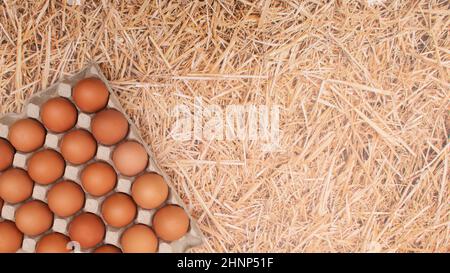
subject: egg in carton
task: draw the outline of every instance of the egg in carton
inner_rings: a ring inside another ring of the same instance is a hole
[[[125,113],[103,74],[96,64],[91,64],[80,72],[60,82],[53,85],[46,90],[34,95],[27,101],[25,109],[22,114],[8,114],[0,118],[0,137],[7,139],[10,126],[16,121],[25,118],[31,118],[42,122],[40,114],[42,104],[54,97],[63,97],[73,102],[72,89],[77,82],[85,78],[94,77],[100,79],[107,87],[109,94],[109,100],[106,108],[118,110],[127,119],[129,126],[128,134],[119,144],[126,140],[138,142],[146,149],[148,157],[148,164],[144,172],[156,173],[163,177],[169,188],[168,196],[164,203],[153,209],[145,209],[137,205],[137,212],[133,222],[123,227],[115,228],[105,223],[106,231],[103,241],[95,246],[87,249],[82,249],[77,242],[69,242],[76,252],[91,252],[96,248],[105,244],[121,247],[120,240],[123,232],[128,228],[136,224],[141,224],[151,227],[153,216],[157,210],[165,205],[173,204],[181,207],[186,211],[183,201],[175,192],[169,178],[156,163],[155,158],[152,152],[142,139],[136,127]],[[85,212],[92,213],[100,217],[105,224],[101,211],[101,205],[105,199],[115,193],[124,193],[130,196],[133,181],[139,174],[133,177],[125,176],[118,171],[112,159],[112,152],[117,145],[107,146],[97,143],[97,149],[95,157],[84,164],[76,165],[66,162],[64,174],[57,182],[46,185],[34,183],[32,195],[29,199],[17,204],[4,203],[1,209],[1,218],[15,222],[15,211],[23,204],[32,200],[38,200],[48,203],[47,196],[48,191],[58,182],[67,180],[73,181],[82,187],[80,178],[82,170],[92,162],[105,162],[114,168],[117,175],[117,182],[115,188],[106,195],[98,197],[85,192],[85,198],[84,207],[75,214],[65,218],[54,215],[51,229],[37,236],[24,236],[22,247],[18,252],[35,252],[37,242],[44,236],[53,232],[57,232],[69,236],[68,227],[72,220],[77,216]],[[158,238],[158,252],[185,252],[190,248],[201,244],[204,237],[192,218],[189,214],[189,230],[183,237],[175,241],[168,242]],[[65,133],[53,133],[47,129],[44,146],[36,150],[52,149],[60,153],[60,141]],[[79,110],[76,125],[70,130],[82,129],[91,132],[91,121],[95,113],[89,114]],[[28,153],[15,151],[12,167],[19,168],[26,170],[28,160],[35,151]]]

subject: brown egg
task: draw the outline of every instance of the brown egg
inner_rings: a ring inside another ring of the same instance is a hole
[[[91,213],[82,213],[74,218],[70,224],[68,232],[70,237],[72,241],[78,242],[82,248],[89,248],[93,247],[102,241],[105,235],[105,226],[102,221],[99,217]]]
[[[85,163],[94,157],[96,153],[97,149],[97,143],[93,137],[88,131],[79,129],[80,130],[75,130],[68,133],[63,137],[60,146],[61,152],[65,160],[71,163],[76,165]]]
[[[122,235],[120,241],[122,249],[124,253],[155,253],[158,248],[158,240],[153,231],[150,227],[140,224],[132,226],[125,231]]]
[[[29,198],[32,194],[34,184],[27,172],[22,169],[16,168],[11,168],[6,171],[0,175],[0,197],[4,200],[9,203],[14,204],[21,202]]]
[[[148,156],[146,151],[144,147],[140,144],[134,141],[129,141],[122,143],[114,150],[112,158],[116,168],[117,168],[120,173],[126,176],[132,176],[136,175],[141,172],[147,167],[148,161]]]
[[[136,206],[134,202],[131,197],[126,194],[122,193],[114,193],[105,199],[102,205],[101,210],[103,218],[108,225],[118,228],[123,227],[131,223],[135,219],[137,210]]]
[[[53,215],[47,205],[40,201],[34,200],[29,202],[22,205],[16,210],[15,215],[16,224],[18,229],[25,234],[31,236],[35,236],[40,234],[48,230],[52,227],[53,223]]]
[[[42,122],[46,128],[53,132],[57,133],[61,133],[66,131],[74,127],[77,121],[78,112],[75,106],[68,100],[64,98],[60,97],[50,99],[42,105],[40,114]]]
[[[6,220],[1,222],[0,223],[0,253],[14,253],[21,248],[23,239],[23,234],[19,231],[14,223],[10,221]]]
[[[6,140],[2,138],[0,138],[0,171],[4,171],[12,165],[14,158],[15,151],[14,150],[13,146]]]
[[[54,182],[64,175],[65,168],[65,163],[63,157],[59,153],[51,149],[48,149],[37,152],[31,156],[27,163],[28,168],[28,172],[30,176],[36,183],[44,185],[50,184]]]
[[[104,245],[99,247],[93,252],[96,253],[122,253],[122,252],[118,247],[111,245]]]
[[[104,195],[114,189],[117,181],[117,175],[113,167],[108,164],[104,162],[95,162],[88,165],[81,173],[81,180],[83,187],[85,191],[94,196],[100,196]]]
[[[108,109],[100,112],[95,115],[91,123],[92,132],[94,136],[98,142],[104,145],[113,145],[119,142],[127,136],[129,126],[128,122],[123,114],[116,110],[112,109]]]
[[[153,218],[153,227],[158,237],[166,241],[174,241],[184,236],[187,232],[189,228],[189,218],[183,208],[175,205],[167,205],[156,212]]]
[[[101,110],[106,107],[109,97],[109,93],[105,84],[100,79],[91,77],[81,80],[74,86],[73,91],[73,98],[76,104],[83,112],[92,113]]]
[[[70,241],[70,239],[66,236],[60,233],[49,233],[51,234],[44,235],[38,242],[36,246],[36,253],[68,253],[72,251],[68,245]]]
[[[54,185],[49,191],[47,195],[48,205],[51,211],[57,215],[61,217],[67,217],[74,214],[82,209],[85,201],[85,197],[84,192],[81,187],[77,184],[71,181],[63,181]]]
[[[157,207],[161,205],[167,198],[169,190],[168,186],[165,182],[162,176],[155,173],[145,173],[137,178],[132,185],[131,193],[134,200],[139,206],[145,209],[152,209]]]
[[[44,128],[41,123],[34,119],[29,118],[23,119],[17,121],[11,126],[9,130],[8,139],[17,151],[28,153],[33,151],[43,146],[44,142],[45,142],[46,132]]]

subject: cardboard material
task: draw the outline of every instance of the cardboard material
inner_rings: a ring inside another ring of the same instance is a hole
[[[44,91],[33,95],[27,103],[22,114],[8,114],[0,118],[0,137],[7,138],[9,126],[17,120],[28,117],[40,120],[40,106],[50,98],[61,96],[71,100],[72,87],[80,80],[87,77],[98,77],[107,85],[110,95],[107,108],[113,108],[123,113],[130,125],[130,130],[125,140],[135,140],[142,144],[146,149],[149,156],[149,162],[146,171],[158,173],[163,176],[170,189],[168,198],[164,204],[177,204],[187,210],[179,196],[175,193],[169,177],[158,167],[152,152],[142,139],[136,127],[125,113],[107,81],[96,64],[92,64],[73,76],[53,85]],[[186,252],[189,248],[202,244],[203,237],[194,220],[190,216],[190,228],[187,234],[179,240],[172,242],[165,242],[160,239],[158,252]],[[75,216],[84,211],[94,213],[102,217],[100,210],[102,202],[106,197],[116,192],[122,192],[131,195],[131,186],[135,177],[129,177],[123,176],[116,170],[118,177],[116,188],[105,196],[95,197],[85,193],[86,199],[84,209],[78,212]],[[64,175],[60,180],[71,180],[81,185],[80,172],[89,163],[100,160],[107,162],[114,167],[111,157],[112,152],[115,146],[103,146],[98,144],[97,154],[93,159],[85,164],[76,166],[66,162],[66,167]],[[151,221],[156,209],[148,210],[138,207],[137,217],[134,222],[123,228],[118,229],[106,226],[107,228],[103,244],[111,244],[120,247],[119,239],[122,233],[126,228],[134,224],[139,223],[151,226]],[[25,236],[22,247],[18,252],[34,252],[37,241],[44,235],[53,232],[58,232],[68,235],[68,226],[73,217],[61,218],[55,216],[52,229],[36,237]],[[47,132],[45,143],[41,149],[50,148],[60,152],[59,142],[65,133],[55,134]],[[44,186],[35,183],[32,196],[29,200],[37,199],[46,202],[47,191],[56,183]],[[87,114],[79,111],[77,124],[72,130],[81,128],[90,131],[90,122],[94,114]],[[24,202],[14,205],[9,204],[5,202],[1,212],[1,218],[14,221],[15,210]],[[33,153],[25,153],[16,152],[12,166],[25,169],[27,160]],[[92,252],[100,244],[90,249],[76,249],[77,252]]]

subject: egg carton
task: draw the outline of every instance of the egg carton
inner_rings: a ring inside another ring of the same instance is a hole
[[[132,140],[139,142],[146,148],[149,158],[148,165],[145,171],[157,173],[163,177],[170,189],[168,198],[160,207],[169,204],[181,206],[187,212],[186,208],[180,197],[176,194],[169,177],[159,167],[151,150],[142,139],[136,127],[126,114],[99,67],[95,64],[91,64],[80,72],[66,79],[31,97],[26,104],[25,109],[21,114],[8,114],[0,118],[0,137],[7,138],[10,125],[20,119],[29,117],[40,121],[40,109],[42,104],[51,98],[60,96],[68,99],[73,102],[72,95],[72,88],[79,80],[89,77],[96,77],[102,80],[106,85],[110,95],[107,107],[120,111],[127,119],[130,127],[127,137],[121,141]],[[55,215],[52,229],[38,236],[32,237],[24,235],[22,247],[18,252],[34,252],[37,243],[42,236],[52,232],[58,232],[68,236],[68,226],[73,218],[83,212],[88,212],[96,214],[104,220],[101,214],[101,205],[104,199],[116,192],[126,193],[131,196],[131,185],[135,177],[129,177],[121,175],[112,162],[111,156],[114,148],[118,144],[111,146],[104,146],[98,143],[97,154],[91,161],[81,165],[73,165],[67,162],[63,177],[54,183],[47,185],[34,184],[32,196],[27,200],[18,204],[9,204],[5,202],[1,211],[1,218],[13,221],[16,209],[22,204],[32,200],[40,200],[47,203],[47,192],[54,184],[64,180],[71,180],[81,185],[80,174],[84,167],[92,162],[99,161],[107,162],[114,168],[117,174],[117,183],[115,189],[105,196],[96,197],[85,192],[85,203],[84,208],[71,217],[61,218]],[[105,224],[106,230],[104,241],[91,249],[80,249],[76,242],[72,242],[76,252],[91,252],[102,244],[109,244],[120,247],[120,238],[123,231],[133,224],[143,224],[152,227],[152,217],[158,208],[149,210],[137,206],[137,215],[133,223],[121,228],[114,228]],[[158,253],[186,252],[190,248],[202,244],[204,237],[195,222],[189,214],[190,222],[189,231],[181,239],[171,242],[166,242],[159,239]],[[45,144],[37,151],[48,148],[60,152],[59,145],[63,135],[68,132],[58,134],[47,131]],[[69,131],[77,129],[84,129],[91,132],[90,123],[94,114],[83,113],[79,108],[77,124]],[[27,160],[36,151],[29,153],[23,153],[16,151],[12,167],[27,169]]]

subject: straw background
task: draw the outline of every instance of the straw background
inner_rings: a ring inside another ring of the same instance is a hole
[[[316,252],[320,251],[405,252],[450,252],[449,140],[450,126],[450,71],[449,3],[445,0],[390,1],[253,0],[159,1],[88,1],[80,6],[69,6],[63,1],[6,1],[0,2],[0,113],[21,111],[27,98],[62,78],[81,69],[91,61],[99,63],[125,108],[153,149],[161,166],[170,176],[207,239],[205,245],[192,251],[243,252]],[[264,152],[257,141],[174,141],[169,133],[174,121],[169,112],[177,104],[193,105],[195,96],[202,96],[204,104],[217,104],[224,107],[231,104],[280,105],[281,148],[275,152]]]

